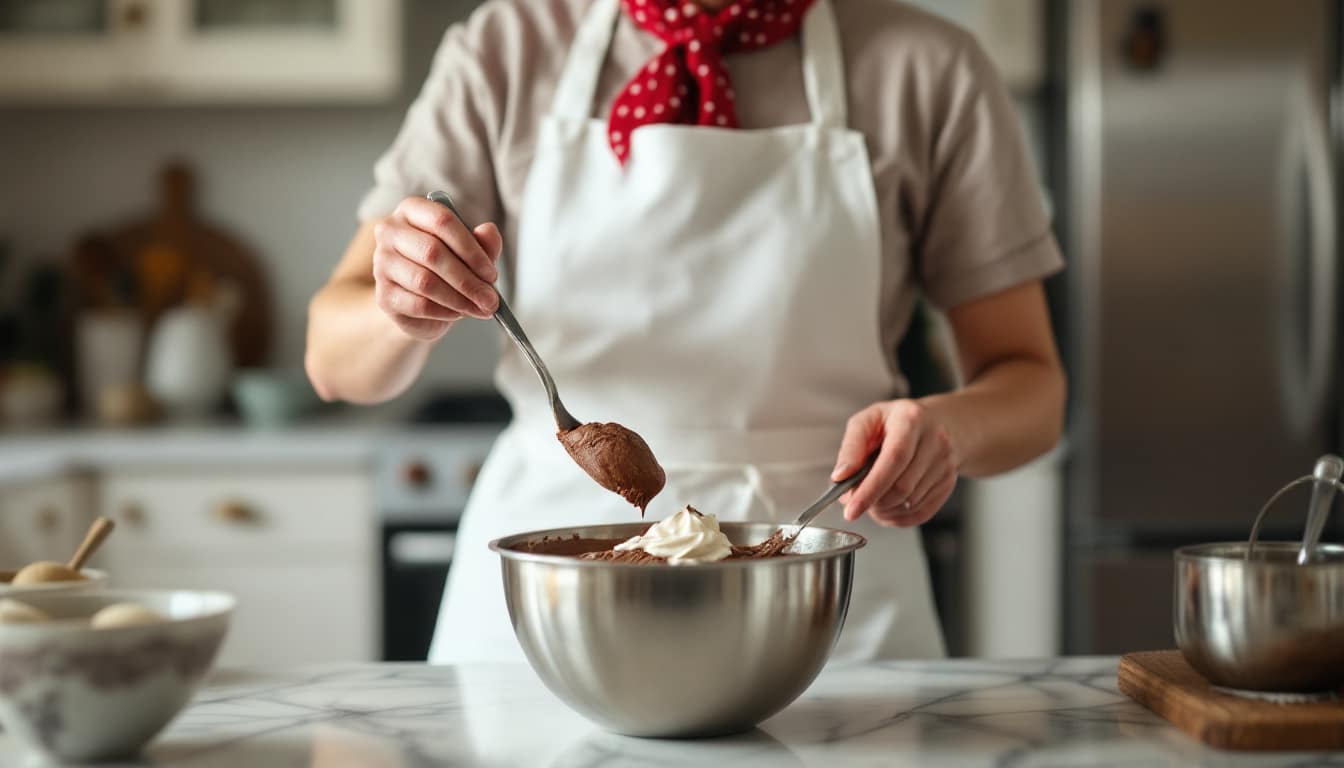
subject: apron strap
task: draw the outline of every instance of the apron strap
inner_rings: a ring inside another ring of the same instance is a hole
[[[552,106],[552,115],[584,122],[591,117],[597,83],[620,12],[619,0],[595,0],[589,7],[578,28],[559,81]]]
[[[815,0],[804,20],[801,33],[802,63],[806,95],[814,124],[830,128],[841,128],[847,126],[846,84],[840,38],[830,0]],[[591,118],[597,84],[620,13],[619,0],[594,0],[581,21],[559,80],[551,111],[554,116],[581,121]]]
[[[810,8],[803,23],[801,34],[802,64],[806,94],[814,123],[827,128],[843,128],[847,126],[846,82],[841,42],[831,2],[827,0],[816,0]]]

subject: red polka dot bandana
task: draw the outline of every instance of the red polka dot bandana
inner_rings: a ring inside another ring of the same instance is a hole
[[[638,127],[656,122],[734,128],[739,125],[734,102],[735,95],[722,60],[723,54],[767,47],[795,35],[812,0],[738,0],[718,10],[710,10],[688,0],[622,0],[624,10],[637,26],[664,41],[667,46],[626,84],[614,103],[608,125],[610,145],[622,165],[629,159],[631,133]]]

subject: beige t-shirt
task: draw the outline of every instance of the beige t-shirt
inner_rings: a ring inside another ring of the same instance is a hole
[[[895,372],[895,353],[921,289],[932,304],[943,309],[1049,275],[1064,265],[1050,228],[1014,107],[992,64],[970,34],[939,18],[892,0],[832,0],[844,52],[850,127],[864,134],[871,160],[881,225],[881,338]],[[589,0],[488,0],[467,20],[448,29],[421,91],[394,142],[375,165],[375,183],[358,208],[363,221],[387,215],[405,197],[441,188],[450,193],[470,222],[496,221],[504,232],[506,277],[511,262],[507,244],[514,242],[537,128],[548,109],[569,47]],[[806,122],[808,117],[798,38],[765,49],[726,56],[742,127],[759,128]],[[597,90],[595,115],[606,117],[619,90],[663,45],[621,16]],[[686,184],[714,182],[687,178]]]

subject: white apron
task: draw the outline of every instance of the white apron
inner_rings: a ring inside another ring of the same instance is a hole
[[[644,435],[668,474],[667,485],[647,511],[657,521],[688,504],[726,520],[789,522],[826,487],[848,416],[872,402],[890,397],[898,385],[879,341],[879,226],[870,164],[862,134],[846,129],[845,83],[838,34],[828,0],[818,0],[803,22],[802,58],[811,123],[764,130],[732,130],[674,125],[646,125],[632,133],[630,158],[623,170],[608,145],[605,121],[592,119],[594,90],[619,13],[618,0],[595,0],[582,22],[562,74],[551,114],[542,123],[526,187],[510,306],[551,368],[569,409],[581,420],[617,421]],[[590,480],[559,445],[543,389],[521,354],[509,346],[497,370],[497,382],[516,413],[483,468],[463,518],[430,658],[435,663],[523,660],[505,607],[499,558],[485,546],[493,538],[535,529],[639,521],[635,508]],[[843,525],[867,536],[869,545],[858,553],[852,607],[834,655],[838,659],[942,656],[945,650],[934,612],[922,548],[915,530],[881,529],[867,520],[847,525],[835,511],[818,524]]]

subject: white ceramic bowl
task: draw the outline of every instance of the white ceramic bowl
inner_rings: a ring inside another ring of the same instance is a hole
[[[109,578],[107,573],[96,569],[86,568],[80,571],[86,577],[84,581],[49,582],[35,585],[15,586],[9,583],[15,573],[14,571],[0,571],[0,599],[25,599],[30,596],[57,594],[85,593],[101,590],[106,586]]]
[[[46,623],[0,625],[0,723],[7,734],[38,754],[61,761],[82,762],[128,757],[139,751],[186,705],[211,667],[226,633],[235,602],[233,596],[216,592],[178,591],[100,591],[95,593],[27,595],[22,601],[59,619]],[[137,603],[169,617],[165,623],[110,629],[92,629],[85,620],[104,606],[121,602]]]

